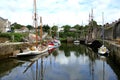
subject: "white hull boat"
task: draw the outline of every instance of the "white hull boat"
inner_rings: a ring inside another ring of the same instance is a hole
[[[104,54],[108,53],[108,49],[103,45],[98,49],[98,53],[100,54]]]
[[[103,40],[102,38],[103,44],[99,49],[98,47],[98,53],[104,55],[107,53],[109,53],[108,49],[106,49],[108,48],[104,46],[104,23],[103,21],[102,32],[102,36]],[[104,22],[104,20],[103,15],[102,13],[102,18]]]
[[[79,40],[75,40],[74,43],[80,43],[80,41]]]
[[[38,55],[44,53],[48,51],[48,47],[43,50],[40,50],[36,48],[35,50],[30,50],[23,52],[17,54],[17,56],[31,56]]]

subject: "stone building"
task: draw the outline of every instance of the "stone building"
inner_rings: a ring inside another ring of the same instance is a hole
[[[11,22],[7,20],[9,19],[3,19],[5,18],[0,17],[0,32],[2,32],[3,33],[11,30],[11,26],[10,28]]]
[[[114,25],[113,32],[114,30],[113,35],[114,39],[120,39],[120,18],[117,22],[116,20],[116,24]]]

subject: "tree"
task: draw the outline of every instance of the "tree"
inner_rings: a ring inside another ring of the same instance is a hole
[[[97,22],[93,20],[89,22],[89,26],[93,28],[98,26]]]
[[[14,32],[14,27],[11,27],[11,31]]]
[[[77,31],[81,29],[82,27],[78,24],[77,24],[73,26]]]
[[[71,27],[72,26],[66,25],[61,27],[65,28],[64,29],[64,32],[69,32],[69,31]]]
[[[50,26],[48,25],[43,25],[43,31],[45,32],[49,32],[50,28]]]
[[[53,31],[56,32],[57,32],[58,28],[58,26],[54,25],[52,28]]]
[[[57,34],[58,26],[54,25],[52,28],[52,36],[57,36]]]
[[[11,26],[15,27],[13,28],[15,29],[19,29],[24,25],[21,25],[15,22],[15,24],[14,22]]]
[[[30,30],[33,29],[33,26],[29,25],[25,26]]]

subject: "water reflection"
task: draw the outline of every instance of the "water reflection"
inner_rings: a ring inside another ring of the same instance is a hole
[[[95,53],[89,48],[83,45],[64,44],[63,44],[60,47],[51,51],[45,55],[41,56],[38,56],[26,59],[11,59],[15,61],[20,64],[16,66],[15,66],[7,71],[11,71],[10,72],[0,76],[1,78],[1,80],[117,80],[119,79],[115,72],[114,71],[112,67],[111,69],[111,63],[109,63],[110,61],[108,57],[107,58],[105,57],[100,56]],[[3,65],[6,69],[8,67],[4,65]],[[2,72],[0,70],[1,74],[3,74],[3,72]],[[0,67],[1,68],[3,68],[4,67]],[[9,61],[8,63],[10,64]]]

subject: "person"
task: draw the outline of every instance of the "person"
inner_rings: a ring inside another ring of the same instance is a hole
[[[20,53],[23,53],[23,51],[20,47]]]

